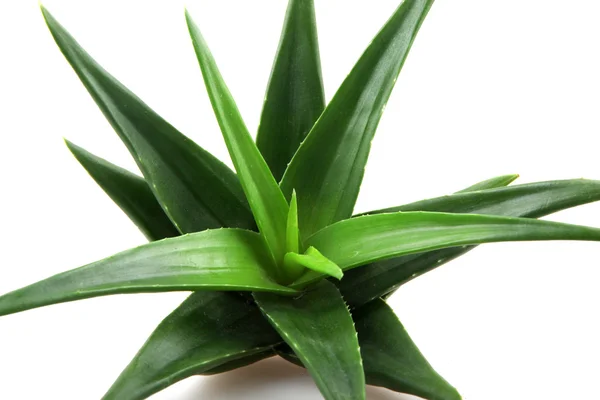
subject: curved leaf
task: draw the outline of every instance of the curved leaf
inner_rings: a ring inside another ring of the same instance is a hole
[[[462,193],[422,201],[395,208],[401,211],[427,211],[486,214],[520,217],[537,218],[565,209],[600,200],[600,181],[576,179],[570,180],[542,182],[476,192],[470,194]],[[348,303],[354,307],[394,291],[403,284],[462,255],[474,247],[451,248],[400,257],[373,263],[366,266],[348,271],[339,283],[339,287]]]
[[[284,258],[284,262],[286,267],[290,265],[292,266],[296,265],[334,277],[339,280],[343,278],[343,271],[333,262],[322,255],[318,250],[313,247],[309,247],[305,253],[306,254],[291,253],[287,253]]]
[[[280,180],[290,160],[325,107],[325,103],[322,80],[313,0],[289,0],[282,33],[266,93],[257,136],[256,143],[276,180]]]
[[[284,297],[263,293],[253,293],[257,303],[271,324],[291,347],[306,367],[326,400],[347,399],[359,400],[365,398],[365,381],[356,333],[352,319],[344,301],[335,286],[329,282],[323,281],[298,298]]]
[[[144,179],[97,156],[66,140],[67,147],[90,175],[107,194],[127,215],[150,241],[171,237],[179,236],[177,229],[171,222],[157,201]]]
[[[580,179],[569,180],[549,181],[490,189],[482,191],[463,193],[423,200],[401,206],[368,212],[374,214],[397,212],[422,211],[453,212],[487,214],[494,215],[517,216],[532,218],[537,218],[572,206],[586,203],[600,199],[600,181]]]
[[[520,176],[517,174],[511,174],[507,175],[504,175],[488,179],[477,183],[455,193],[460,193],[476,191],[489,189],[494,188],[507,186],[518,178]]]
[[[600,241],[600,229],[532,219],[469,214],[457,214],[430,212],[399,212],[358,217],[339,222],[321,230],[309,238],[306,244],[314,247],[344,270],[352,268],[372,262],[409,254],[451,247],[506,241],[557,240],[577,240]],[[301,286],[323,277],[311,271],[295,282],[294,286]]]
[[[106,117],[131,153],[163,209],[181,233],[188,233],[224,226],[254,229],[255,225],[242,190],[235,174],[225,165],[183,135],[158,115],[92,59],[46,9],[42,7],[44,18],[58,46]]]
[[[149,243],[73,270],[62,273],[0,297],[0,315],[4,315],[53,304],[112,294],[173,291],[220,290],[272,291],[280,294],[294,293],[292,289],[277,284],[269,278],[262,267],[268,259],[262,240],[257,233],[236,229],[220,229],[206,231]]]
[[[288,199],[294,188],[298,195],[300,232],[304,239],[324,227],[351,216],[358,194],[373,137],[384,107],[419,28],[434,0],[405,0],[374,39],[345,80],[294,156],[283,177],[281,187]]]
[[[457,391],[436,372],[422,355],[390,307],[382,299],[377,299],[353,311],[352,315],[356,326],[365,375],[367,384],[384,387],[397,392],[413,394],[428,400],[460,400],[461,398]],[[283,358],[297,365],[304,367],[300,360],[287,345],[281,345],[276,348],[277,353]]]
[[[279,335],[273,330],[257,308],[236,293],[208,292],[199,292],[192,295],[159,325],[135,357],[103,398],[107,400],[141,400],[183,379],[196,374],[213,373],[220,368],[237,365],[243,360],[246,364],[268,355],[273,344],[281,341]]]
[[[237,171],[243,188],[261,233],[265,239],[273,257],[274,265],[280,265],[286,251],[286,225],[288,210],[288,205],[278,185],[250,135],[243,121],[235,103],[198,28],[186,10],[186,19],[197,57],[211,102],[233,162]]]

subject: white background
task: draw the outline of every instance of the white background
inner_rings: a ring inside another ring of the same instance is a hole
[[[600,133],[600,58],[598,50],[600,3],[590,0],[437,0],[400,76],[374,142],[356,211],[385,207],[451,192],[498,174],[521,173],[520,182],[580,177],[600,178],[597,138]],[[551,242],[487,245],[407,285],[390,301],[408,330],[434,367],[469,400],[532,399],[597,399],[600,351],[598,312],[600,301],[600,243]],[[120,165],[136,170],[133,162],[52,41],[34,0],[1,0],[0,5],[0,208],[2,212],[0,294],[142,243],[144,239],[69,154],[60,137],[64,137]],[[159,321],[186,297],[185,293],[114,296],[55,306],[0,318],[0,399],[99,399]],[[104,66],[179,129],[231,165],[207,99],[185,25],[182,1],[86,1],[46,0],[46,6]],[[255,130],[285,10],[285,1],[190,0],[186,3],[205,36],[251,130]],[[326,94],[329,100],[372,37],[395,9],[400,0],[315,0]],[[266,361],[250,368],[211,378],[191,378],[153,397],[158,400],[225,399],[320,399],[304,370],[276,361]],[[553,220],[600,226],[600,203],[552,215]],[[384,390],[369,390],[370,399],[409,399]]]

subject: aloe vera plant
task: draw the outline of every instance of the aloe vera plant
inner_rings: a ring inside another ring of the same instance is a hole
[[[504,241],[569,240],[600,241],[600,229],[536,220],[553,212],[600,200],[600,181],[577,179],[509,186],[518,176],[506,175],[480,182],[454,194],[353,216],[353,212],[374,133],[402,65],[433,0],[404,0],[371,43],[327,106],[324,101],[313,0],[290,0],[255,142],[251,136],[199,30],[187,12],[186,21],[208,94],[237,173],[172,127],[90,57],[44,7],[42,12],[56,43],[135,160],[144,178],[113,165],[67,140],[67,146],[91,176],[149,239],[149,243],[0,296],[0,316],[58,303],[113,294],[175,291],[194,292],[155,329],[103,399],[141,400],[191,375],[222,373],[275,355],[307,368],[325,399],[364,399],[366,383],[435,400],[460,399],[458,391],[443,379],[423,357],[385,299],[404,283],[459,256],[479,244]]]

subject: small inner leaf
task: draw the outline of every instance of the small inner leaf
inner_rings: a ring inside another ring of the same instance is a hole
[[[335,277],[340,281],[343,276],[343,271],[338,265],[324,256],[315,248],[311,246],[308,249],[305,254],[287,253],[284,258],[284,266],[292,268],[297,268],[296,266],[305,267],[314,271]]]
[[[293,191],[288,214],[287,223],[286,236],[287,240],[287,244],[286,248],[288,252],[298,253],[300,251],[299,246],[298,214],[297,199],[295,190]]]

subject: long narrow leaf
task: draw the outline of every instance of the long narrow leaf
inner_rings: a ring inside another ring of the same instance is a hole
[[[516,174],[507,175],[499,176],[482,181],[475,184],[459,191],[455,193],[460,193],[476,191],[485,190],[494,188],[507,186],[514,181],[520,176]]]
[[[273,344],[281,341],[277,332],[273,330],[257,308],[236,293],[210,292],[198,292],[189,297],[181,306],[160,324],[125,370],[103,398],[107,400],[142,400],[176,382],[193,375],[208,373],[235,363],[254,361],[268,353]]]
[[[8,314],[53,304],[112,294],[174,291],[221,290],[272,291],[278,293],[294,293],[291,289],[278,285],[269,278],[262,265],[269,260],[262,240],[257,233],[236,229],[222,229],[207,231],[153,242],[67,272],[62,273],[0,297],[0,315]]]
[[[241,187],[234,173],[225,165],[183,135],[158,115],[92,59],[46,9],[42,7],[44,18],[58,46],[106,117],[131,153],[165,212],[182,234],[223,226],[253,229],[255,225]]]
[[[352,315],[357,331],[367,384],[384,387],[394,391],[416,395],[428,400],[460,400],[461,398],[457,391],[436,372],[422,355],[390,307],[382,299],[377,299],[353,311]],[[304,367],[301,361],[287,345],[281,345],[276,348],[277,353],[285,359],[297,365]]]
[[[66,140],[67,146],[76,158],[98,184],[106,193],[126,214],[150,241],[178,236],[179,232],[166,215],[144,179],[97,156]]]
[[[288,205],[278,185],[250,135],[243,121],[235,103],[198,28],[192,20],[190,15],[186,11],[186,18],[190,34],[211,102],[233,162],[238,173],[243,188],[259,228],[267,243],[276,265],[280,264],[285,253],[286,223],[288,211]]]
[[[577,240],[600,241],[600,229],[532,219],[469,214],[457,214],[430,212],[399,212],[395,213],[364,216],[339,222],[321,230],[307,240],[307,246],[313,246],[344,270],[359,266],[372,262],[410,254],[452,247],[505,241],[562,240]],[[296,282],[298,286],[314,281],[322,276],[311,271]]]
[[[313,0],[289,0],[288,7],[279,45],[266,94],[256,141],[257,145],[276,179],[280,180],[290,160],[323,110],[325,106]]]
[[[459,194],[421,201],[396,208],[401,211],[435,211],[442,212],[488,214],[517,217],[538,218],[565,209],[600,200],[600,181],[576,179],[534,183],[477,192],[470,194]],[[348,303],[354,307],[394,291],[403,284],[462,255],[474,247],[468,246],[451,248],[400,257],[377,262],[345,272],[343,280],[339,282],[339,287]]]
[[[365,398],[365,381],[356,333],[352,319],[344,301],[333,284],[323,281],[299,298],[285,297],[263,293],[255,293],[254,296],[259,306],[267,318],[285,341],[289,344],[306,367],[326,400],[359,400]]]
[[[304,238],[328,225],[351,216],[358,194],[372,139],[393,86],[419,28],[434,0],[405,0],[368,47],[316,123],[287,168],[281,183],[282,190],[288,199],[294,188],[298,195],[300,231]]]

